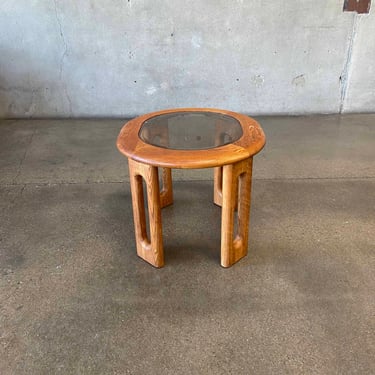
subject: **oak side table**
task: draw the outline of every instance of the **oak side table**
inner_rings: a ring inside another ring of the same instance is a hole
[[[184,108],[166,110],[143,115],[132,120],[125,124],[117,138],[117,148],[128,158],[137,251],[138,256],[156,267],[164,267],[164,258],[162,234],[161,208],[173,204],[172,176],[171,169],[176,168],[192,169],[197,168],[214,168],[214,203],[222,207],[221,240],[221,265],[228,268],[247,254],[251,192],[252,159],[265,145],[265,136],[261,127],[254,119],[241,114],[224,110],[201,108]],[[146,212],[144,203],[143,180],[146,186],[150,236],[148,236],[146,226]],[[159,187],[159,167],[161,174]]]

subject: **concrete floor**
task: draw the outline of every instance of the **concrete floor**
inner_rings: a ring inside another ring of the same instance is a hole
[[[347,115],[341,116],[283,117],[259,118],[268,138],[267,147],[255,158],[249,255],[230,269],[222,269],[219,264],[220,230],[220,209],[212,204],[212,170],[175,171],[175,205],[163,210],[166,267],[158,271],[136,256],[126,160],[115,149],[115,140],[123,121],[117,120],[12,120],[0,122],[0,370],[1,374],[289,374],[375,374],[375,284],[374,261],[375,239],[375,115]]]

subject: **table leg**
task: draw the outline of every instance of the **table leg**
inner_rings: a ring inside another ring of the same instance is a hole
[[[132,198],[136,243],[138,256],[156,267],[164,267],[164,259],[162,235],[161,208],[161,198],[159,190],[158,168],[129,159],[129,168]],[[146,184],[147,196],[150,233],[150,239],[148,236],[146,226],[146,215],[144,202],[143,183],[143,179]]]
[[[218,206],[222,207],[223,197],[223,167],[215,167],[214,170],[214,203]],[[238,197],[236,194],[235,200],[235,210],[237,210],[238,204],[237,206],[238,201]],[[238,191],[235,193],[238,194]]]
[[[171,169],[169,168],[162,168],[162,188],[160,193],[161,207],[162,208],[173,204],[173,195],[172,176]]]
[[[222,204],[221,248],[221,265],[224,267],[229,267],[235,263],[243,257],[247,255],[248,245],[249,217],[250,212],[251,190],[252,162],[252,158],[251,158],[229,165],[223,166],[223,180],[222,193],[223,197]],[[234,233],[235,229],[235,220],[237,220],[237,233]],[[238,200],[238,210],[235,216],[235,208]]]
[[[214,204],[219,205],[217,206],[222,206],[222,175],[223,167],[215,167],[214,170]]]

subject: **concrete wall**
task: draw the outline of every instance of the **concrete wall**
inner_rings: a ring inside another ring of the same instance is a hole
[[[256,1],[252,0],[96,0],[2,0],[0,6],[0,117],[130,116],[168,107],[196,106],[219,107],[252,114],[336,113],[340,111],[375,111],[374,70],[375,52],[375,14],[359,16],[354,13],[342,13],[343,0]]]
[[[351,57],[351,61],[348,73],[348,82],[347,93],[344,102],[344,110],[358,112],[375,111],[375,4],[373,4],[371,13],[367,16],[357,16],[354,24],[353,35],[353,45]]]

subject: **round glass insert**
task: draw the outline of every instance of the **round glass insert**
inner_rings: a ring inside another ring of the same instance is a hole
[[[241,125],[238,120],[230,116],[213,112],[198,112],[178,112],[160,115],[150,118],[143,123],[139,132],[139,137],[146,143],[159,147],[180,150],[187,150],[208,149],[217,147],[232,143],[238,140],[243,134]]]

